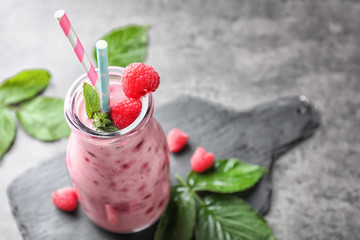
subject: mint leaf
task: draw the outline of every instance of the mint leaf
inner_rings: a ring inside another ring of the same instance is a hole
[[[0,89],[0,102],[7,104],[15,104],[25,100],[33,97],[43,90],[48,86],[50,78],[50,74],[48,71],[39,69],[35,69],[31,70],[27,70],[23,71],[12,77],[6,80],[1,84]]]
[[[169,202],[167,208],[164,213],[161,217],[155,235],[155,240],[189,240],[192,236],[195,223],[195,207],[194,198],[191,193],[191,190],[187,187],[177,186],[171,187],[171,194]]]
[[[93,118],[93,125],[96,129],[97,130],[103,132],[112,132],[119,131],[119,129],[114,125],[112,120],[111,119],[110,114],[106,113],[94,113]]]
[[[88,83],[84,83],[83,88],[83,95],[84,95],[86,111],[88,118],[93,118],[93,114],[100,111],[100,100],[95,89],[89,84]]]
[[[96,129],[97,130],[103,132],[112,132],[119,131],[119,129],[114,125],[112,120],[111,119],[110,114],[106,113],[100,113],[100,100],[98,95],[96,91],[90,84],[86,83],[84,83],[83,88],[83,93],[85,101],[85,105],[86,111],[88,118],[93,118],[93,125]]]
[[[146,55],[148,40],[148,26],[143,26],[131,25],[125,27],[119,28],[112,31],[101,38],[108,42],[108,60],[109,66],[118,66],[125,67],[131,63],[136,62],[142,62],[146,59]],[[96,49],[94,49],[94,56],[97,60]]]
[[[212,168],[205,172],[200,174],[192,171],[188,174],[187,181],[188,185],[192,187],[196,191],[203,191],[203,190],[222,193],[232,193],[245,190],[255,185],[258,181],[267,171],[267,170],[257,165],[249,164],[245,163],[240,160],[231,158],[232,159],[228,159],[216,160]]]
[[[207,240],[211,239],[224,240],[275,240],[275,237],[267,224],[265,219],[248,205],[245,201],[235,196],[210,194],[204,198],[204,205],[199,205],[197,213],[197,225],[195,231],[196,240]]]
[[[60,99],[54,98],[50,98],[39,96],[20,105],[16,113],[17,118],[20,123],[28,134],[40,140],[47,141],[52,141],[69,136],[70,130],[65,120],[64,113],[64,101]]]
[[[14,140],[16,132],[16,128],[15,121],[10,110],[3,106],[0,106],[0,160],[3,155],[8,149],[11,145]]]

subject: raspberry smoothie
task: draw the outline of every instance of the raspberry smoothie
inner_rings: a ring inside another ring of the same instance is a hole
[[[92,120],[87,118],[82,95],[82,83],[89,80],[83,75],[73,85],[67,95],[65,102],[65,115],[72,132],[69,138],[66,159],[67,166],[83,210],[94,223],[107,230],[120,233],[136,232],[147,227],[158,219],[166,207],[169,197],[169,154],[165,136],[158,122],[152,117],[153,109],[153,99],[151,94],[142,97],[142,107],[140,115],[131,125],[117,132],[105,133],[98,132],[92,128]],[[110,107],[120,100],[124,98],[120,83],[122,68],[109,67],[110,83]]]

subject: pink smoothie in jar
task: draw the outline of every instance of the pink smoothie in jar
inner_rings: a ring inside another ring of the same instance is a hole
[[[66,158],[66,163],[82,208],[91,221],[109,231],[120,233],[126,233],[139,231],[149,226],[157,220],[165,209],[169,198],[170,187],[169,174],[169,153],[164,132],[156,120],[152,117],[154,105],[152,95],[148,94],[142,98],[142,109],[140,114],[133,124],[117,132],[105,133],[96,131],[92,126],[92,120],[87,118],[85,110],[82,88],[84,82],[89,82],[87,76],[82,75],[71,87],[65,100],[65,117],[72,131],[68,143]],[[121,77],[122,67],[109,67],[110,89],[110,107],[125,97],[121,89]]]

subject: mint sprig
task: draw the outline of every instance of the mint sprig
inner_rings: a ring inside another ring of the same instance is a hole
[[[111,118],[110,114],[100,112],[100,99],[96,91],[90,84],[84,82],[83,87],[83,94],[85,101],[85,107],[88,118],[93,119],[93,125],[95,129],[101,132],[112,132],[119,131],[119,130],[114,124]]]
[[[176,177],[182,185],[172,187],[170,199],[167,208],[161,218],[155,236],[155,240],[163,240],[167,239],[178,240],[190,240],[195,228],[195,236],[196,240],[206,240],[210,239],[227,240],[275,240],[275,237],[267,224],[265,219],[243,200],[235,196],[222,194],[217,193],[223,193],[236,192],[244,190],[255,185],[258,180],[266,173],[266,170],[257,165],[247,164],[237,159],[224,159],[216,160],[212,170],[200,174],[190,171],[186,183],[177,175]],[[211,191],[216,193],[203,193],[201,199],[197,192],[203,190]],[[193,205],[195,200],[197,205]],[[228,178],[224,177],[228,174]],[[226,188],[225,192],[222,188]]]
[[[112,132],[119,131],[119,129],[114,125],[112,120],[110,114],[106,113],[102,113],[98,112],[99,113],[94,113],[93,121],[94,119],[93,126],[98,130],[104,132]]]
[[[63,112],[64,104],[63,100],[55,98],[45,98],[38,95],[45,90],[49,83],[51,75],[47,70],[41,69],[29,69],[21,72],[3,81],[0,86],[0,159],[7,152],[15,139],[16,131],[16,126],[14,116],[12,111],[15,111],[18,121],[27,133],[37,139],[45,141],[54,141],[69,135],[70,130],[66,123]]]

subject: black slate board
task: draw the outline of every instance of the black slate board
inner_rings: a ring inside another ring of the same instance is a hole
[[[293,146],[311,135],[319,124],[319,116],[310,103],[305,97],[291,97],[264,104],[244,112],[238,112],[195,98],[187,96],[183,96],[155,110],[155,116],[161,124],[166,132],[176,126],[190,135],[189,145],[179,154],[171,154],[171,164],[170,168],[172,184],[178,184],[174,177],[177,172],[185,180],[190,167],[189,160],[197,146],[202,146],[215,154],[216,158],[236,157],[250,163],[258,164],[270,170],[268,174],[253,188],[239,195],[244,198],[256,209],[263,214],[267,213],[270,206],[271,186],[271,169],[273,161]],[[137,239],[152,239],[157,224],[139,233],[123,235],[110,233],[97,227],[88,220],[80,208],[74,213],[65,213],[56,209],[51,202],[51,193],[61,187],[71,184],[64,163],[64,154],[56,158],[42,163],[37,167],[29,170],[12,182],[8,189],[8,194],[13,213],[24,239],[39,240],[64,239],[90,240]]]

